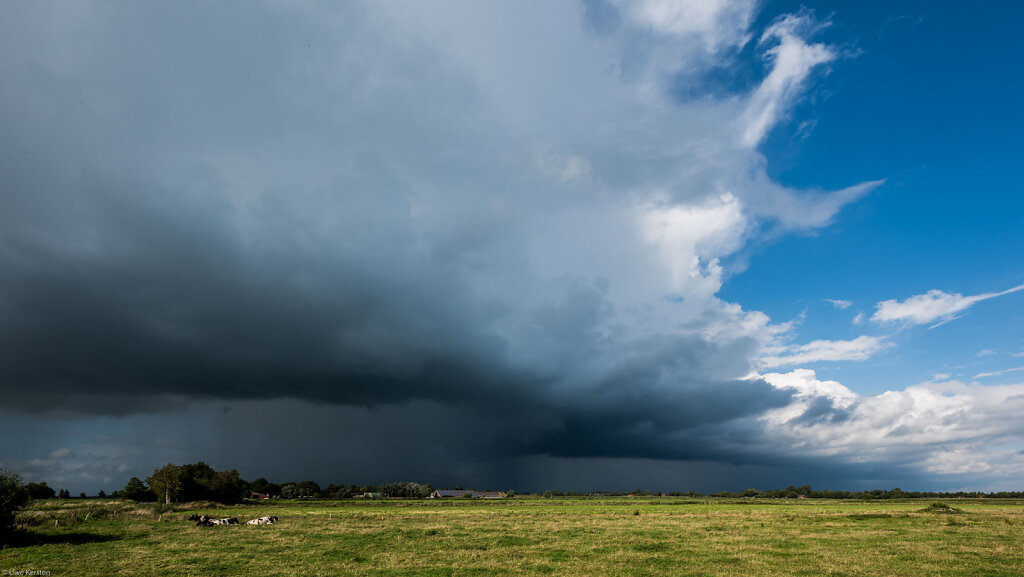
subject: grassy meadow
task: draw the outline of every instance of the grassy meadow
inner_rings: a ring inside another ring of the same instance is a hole
[[[507,500],[311,501],[220,507],[209,503],[179,505],[172,511],[128,502],[91,500],[37,501],[18,515],[23,531],[0,550],[0,569],[50,571],[50,575],[458,575],[682,575],[777,576],[785,575],[906,576],[1024,575],[1024,502],[1004,500],[948,500],[958,513],[929,508],[933,501],[737,500],[650,498],[569,498]],[[243,525],[198,528],[184,518],[195,512],[240,519]],[[263,526],[244,526],[246,519],[278,514],[280,523]]]

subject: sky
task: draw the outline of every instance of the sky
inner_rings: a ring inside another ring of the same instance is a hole
[[[831,489],[1020,490],[1024,486],[1024,253],[1019,136],[1024,130],[1024,59],[1016,28],[1024,8],[1011,3],[871,2],[847,4],[743,0],[413,1],[156,3],[15,1],[4,4],[0,24],[0,467],[72,492],[111,491],[168,463],[203,462],[253,478],[367,485],[402,480],[482,489],[722,491],[809,484]]]

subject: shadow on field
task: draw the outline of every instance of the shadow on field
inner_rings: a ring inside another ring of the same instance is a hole
[[[5,548],[14,548],[58,544],[82,545],[80,544],[107,542],[122,539],[118,536],[106,535],[84,532],[46,533],[40,533],[28,531],[19,531],[3,535]]]

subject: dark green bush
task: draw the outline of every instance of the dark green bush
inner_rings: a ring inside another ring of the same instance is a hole
[[[30,498],[29,492],[22,482],[21,478],[16,474],[0,469],[0,532],[6,532],[13,528],[16,511],[26,505]]]
[[[29,483],[24,486],[28,492],[31,499],[51,499],[56,497],[56,491],[48,486],[46,482],[41,482],[37,483]]]

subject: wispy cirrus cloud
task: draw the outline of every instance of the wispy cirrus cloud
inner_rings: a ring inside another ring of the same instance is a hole
[[[761,367],[771,368],[827,361],[862,361],[893,345],[886,341],[884,337],[863,335],[851,340],[816,340],[803,345],[784,346],[775,354],[758,359]]]
[[[827,45],[820,43],[808,43],[805,39],[830,23],[817,21],[804,13],[785,15],[771,25],[760,37],[758,45],[771,47],[766,50],[766,57],[774,64],[770,74],[758,88],[748,104],[742,141],[746,146],[755,146],[761,142],[767,133],[789,110],[789,105],[800,92],[812,70],[835,59],[838,53]]]
[[[1002,370],[986,372],[978,373],[971,378],[978,379],[991,377],[996,376],[1000,376],[1011,373],[1017,372],[1024,371],[1024,367],[1016,367]]]
[[[957,318],[959,313],[965,311],[976,303],[1024,290],[1024,285],[1019,285],[1003,291],[967,296],[958,293],[948,293],[935,289],[923,294],[910,297],[903,301],[889,299],[878,303],[871,320],[877,323],[904,323],[908,325],[920,325],[936,322],[931,329]]]

